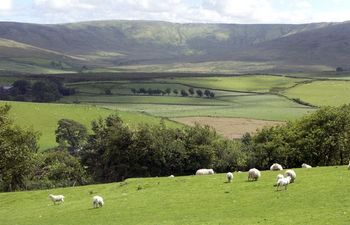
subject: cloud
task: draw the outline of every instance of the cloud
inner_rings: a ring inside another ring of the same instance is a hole
[[[16,2],[23,2],[23,0],[1,0],[0,7],[8,9],[5,11],[0,12],[0,20],[14,20],[19,19],[26,22],[49,23],[60,23],[93,20],[108,20],[117,19],[140,20],[158,20],[174,22],[233,23],[303,23],[323,21],[340,21],[349,20],[348,9],[343,5],[349,3],[349,1],[341,0],[323,0],[322,2],[318,0],[212,0],[31,0],[33,3],[27,3],[26,9],[20,8]],[[336,9],[328,10],[325,5],[340,6]],[[319,10],[321,4],[326,10]],[[8,16],[4,16],[7,12]],[[11,4],[12,1],[16,3]]]
[[[0,6],[0,10],[2,11],[6,11],[11,10],[13,5],[12,2],[13,4],[12,0],[1,0]]]

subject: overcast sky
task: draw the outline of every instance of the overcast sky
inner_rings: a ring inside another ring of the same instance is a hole
[[[214,23],[218,22],[225,23],[298,23],[321,22],[337,22],[350,20],[350,0],[0,0],[0,21],[12,21],[38,23],[61,23],[92,20],[107,20],[116,19],[139,20],[157,20],[175,22],[197,22]]]

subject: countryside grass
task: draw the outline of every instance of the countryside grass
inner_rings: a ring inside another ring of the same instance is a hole
[[[311,83],[303,84],[287,90],[285,93],[285,95],[291,98],[299,98],[304,101],[318,106],[339,106],[343,104],[347,104],[350,103],[349,92],[350,94],[350,81],[337,81],[331,80],[329,81],[315,81]]]
[[[112,114],[118,114],[123,120],[126,123],[132,127],[140,123],[158,124],[162,119],[135,112],[123,112],[101,108],[89,105],[47,104],[34,103],[16,102],[7,102],[1,101],[0,105],[9,104],[11,107],[10,115],[14,122],[22,127],[30,128],[41,133],[39,141],[40,148],[41,150],[56,146],[54,131],[57,129],[57,122],[61,119],[71,119],[81,123],[90,129],[91,127],[91,122],[99,118],[104,118]],[[179,127],[179,124],[165,120],[166,125],[173,127]]]
[[[211,176],[189,176],[170,178],[156,178],[128,179],[124,184],[116,183],[39,191],[4,193],[0,194],[3,204],[0,205],[0,215],[3,224],[37,225],[80,224],[90,225],[95,224],[110,225],[114,224],[133,225],[148,225],[152,224],[173,225],[194,225],[211,224],[253,225],[257,224],[268,225],[291,225],[300,224],[317,225],[321,224],[338,225],[348,225],[350,220],[350,173],[345,166],[338,167],[321,167],[308,169],[296,169],[297,177],[296,182],[288,187],[287,191],[277,191],[274,186],[276,175],[281,172],[263,171],[261,179],[256,182],[247,182],[247,173],[234,173],[233,183],[225,183],[226,179],[225,174],[218,174]],[[92,209],[91,198],[96,194],[104,197],[105,207],[98,209]],[[60,205],[53,205],[48,198],[49,193],[65,195],[65,202]]]

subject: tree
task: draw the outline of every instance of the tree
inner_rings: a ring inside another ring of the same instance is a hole
[[[58,127],[55,131],[56,137],[56,142],[62,147],[67,147],[68,149],[71,154],[76,154],[81,150],[83,146],[86,142],[88,137],[87,130],[85,126],[73,120],[67,119],[62,119],[58,121]]]
[[[108,95],[112,95],[112,93],[111,89],[105,89],[105,94]]]
[[[187,97],[188,95],[188,94],[183,88],[181,91],[181,96],[183,97]]]
[[[204,95],[209,98],[210,96],[211,91],[210,93],[210,91],[206,89],[204,92]]]
[[[131,92],[134,94],[136,94],[137,90],[135,88],[131,88]]]
[[[31,83],[29,81],[25,80],[18,80],[14,82],[12,86],[11,91],[12,94],[20,95],[24,95],[29,93],[31,89]]]
[[[9,115],[10,106],[6,105],[4,106],[0,106],[0,189],[3,191],[10,191],[17,190],[25,188],[25,181],[29,173],[32,171],[33,165],[34,156],[38,149],[37,142],[38,134],[32,131],[28,130],[24,130],[19,127],[14,125],[12,121],[9,119]]]
[[[55,101],[61,98],[61,94],[59,92],[57,85],[56,86],[53,82],[47,81],[39,81],[34,84],[32,88],[32,94],[35,102],[50,102]]]
[[[344,69],[341,67],[337,67],[336,70],[336,72],[344,72]]]
[[[214,98],[215,97],[215,93],[214,92],[210,92],[210,98]]]
[[[179,93],[177,89],[174,89],[173,92],[176,96],[178,93]]]
[[[193,88],[191,86],[191,89],[190,87],[188,91],[191,96],[193,96],[195,92]]]
[[[204,96],[203,95],[203,91],[199,89],[197,91],[196,89],[196,94],[200,97]]]
[[[166,94],[169,95],[170,95],[171,91],[171,88],[166,88],[165,91]]]

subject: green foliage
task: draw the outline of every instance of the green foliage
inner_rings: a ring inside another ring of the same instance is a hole
[[[55,101],[61,98],[61,95],[59,91],[57,86],[54,83],[50,82],[40,81],[33,84],[32,90],[33,100],[37,102],[50,102]]]
[[[58,121],[58,127],[55,131],[56,137],[56,142],[62,147],[67,147],[70,153],[72,154],[76,154],[83,146],[86,143],[87,139],[87,130],[85,126],[73,120],[67,119],[62,119]]]
[[[42,189],[62,187],[82,185],[92,182],[81,165],[78,159],[70,155],[65,148],[58,148],[60,149],[55,149],[38,154],[35,159],[35,165],[32,173],[28,177],[26,184],[26,189]]]
[[[30,172],[33,166],[33,161],[34,155],[37,150],[37,135],[35,132],[28,130],[24,130],[14,125],[12,121],[9,119],[9,115],[10,106],[6,105],[4,106],[0,106],[0,190],[5,191],[11,191],[20,189],[25,187],[25,178]]]
[[[253,149],[252,156],[253,163],[256,167],[263,168],[268,168],[273,162],[278,162],[287,167],[298,167],[305,162],[313,166],[334,165],[344,164],[348,162],[350,158],[350,143],[349,139],[350,135],[350,105],[345,105],[341,107],[325,107],[320,109],[314,113],[306,116],[301,119],[282,126],[276,127],[265,128],[261,130],[253,136],[252,142],[248,142],[246,137],[244,144],[248,149]]]

